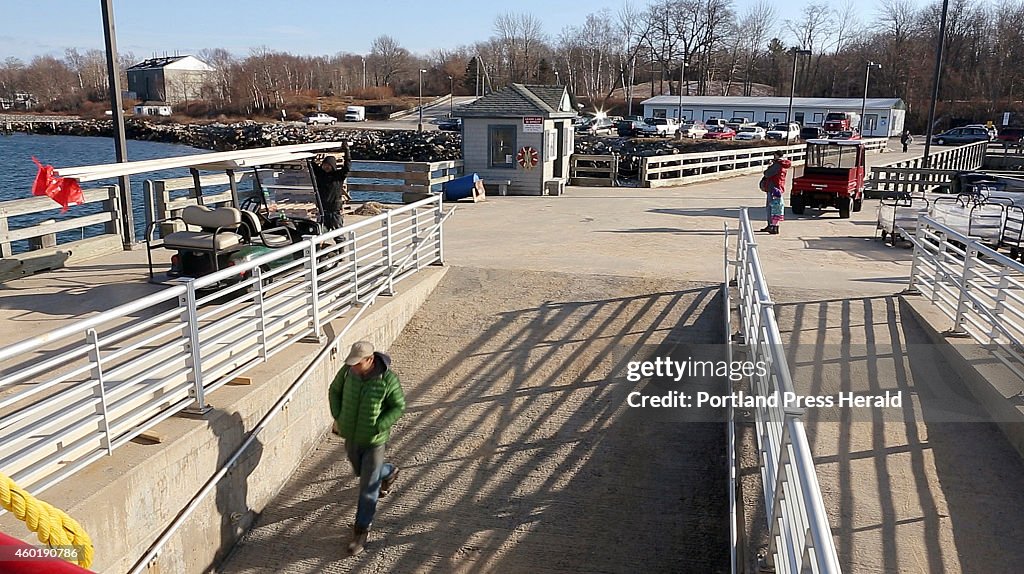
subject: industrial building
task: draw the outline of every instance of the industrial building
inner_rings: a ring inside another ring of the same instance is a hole
[[[214,68],[194,56],[186,55],[184,56],[158,57],[139,62],[127,69],[128,91],[135,93],[137,99],[148,102],[152,101],[174,104],[202,98],[206,87],[210,84]]]
[[[746,117],[753,121],[786,122],[791,98],[785,97],[695,96],[662,95],[653,97],[642,102],[645,118],[680,118],[703,121],[712,118]],[[903,131],[906,112],[906,104],[900,98],[867,98],[862,131],[864,136],[887,137],[899,135]],[[827,113],[849,111],[859,113],[866,101],[861,98],[819,98],[797,97],[792,99],[793,120],[801,125],[814,126],[822,124]]]

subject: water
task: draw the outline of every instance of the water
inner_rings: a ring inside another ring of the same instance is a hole
[[[0,137],[0,201],[29,198],[37,169],[31,158],[34,156],[44,164],[63,167],[111,163],[115,161],[114,146],[112,138],[65,136],[47,136],[24,134],[14,134]],[[143,182],[148,179],[154,180],[189,176],[188,169],[174,169],[136,175],[131,178],[133,210],[137,239],[143,239],[146,225],[145,203],[143,195]],[[127,142],[129,161],[145,160],[204,153],[209,151],[176,144],[131,140]],[[11,229],[26,227],[48,219],[59,220],[97,213],[102,210],[101,202],[72,207],[62,215],[59,205],[54,202],[54,209],[30,215],[11,217],[8,223]],[[58,242],[62,243],[102,233],[102,225],[58,234]],[[398,194],[358,192],[352,194],[354,201],[374,201],[389,203],[399,200]],[[401,184],[400,180],[384,179],[353,179],[352,183]],[[118,183],[113,179],[82,184],[87,190]],[[354,169],[375,171],[382,168],[354,161]],[[15,242],[12,246],[15,252],[27,250],[27,242]]]

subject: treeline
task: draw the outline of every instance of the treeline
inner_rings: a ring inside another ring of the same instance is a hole
[[[884,0],[875,14],[858,14],[854,0],[841,4],[822,2],[806,5],[797,19],[782,20],[769,0],[740,8],[731,0],[660,0],[641,6],[628,4],[616,12],[605,10],[581,16],[580,23],[552,34],[535,15],[508,13],[497,16],[489,39],[449,50],[439,49],[424,55],[411,54],[398,39],[383,34],[375,39],[368,54],[339,53],[331,56],[296,56],[262,46],[241,57],[218,48],[195,54],[218,70],[203,94],[211,109],[226,113],[257,114],[282,107],[295,96],[353,95],[364,98],[419,94],[421,76],[424,94],[474,94],[498,89],[510,82],[561,83],[596,108],[629,98],[683,90],[692,95],[789,95],[795,47],[811,51],[811,56],[797,58],[796,93],[801,96],[856,97],[863,95],[866,62],[878,62],[883,68],[871,72],[869,97],[900,97],[907,102],[911,128],[922,129],[927,111],[941,5],[938,1],[919,8],[913,0]],[[1018,0],[950,0],[939,110],[945,121],[995,119],[1000,112],[1020,110],[1024,81],[1024,4]],[[68,50],[64,58],[38,57],[27,64],[10,58],[0,66],[0,97],[12,98],[15,92],[31,92],[45,109],[59,111],[106,99],[106,81],[102,52]],[[123,54],[122,68],[136,60]]]

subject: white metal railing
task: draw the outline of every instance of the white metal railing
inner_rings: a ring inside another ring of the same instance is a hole
[[[726,261],[734,265],[740,330],[747,361],[764,366],[765,376],[754,375],[751,380],[751,393],[756,397],[774,397],[774,401],[762,400],[754,410],[766,514],[770,536],[768,558],[779,573],[837,573],[841,571],[802,418],[803,409],[785,407],[784,393],[795,393],[772,302],[759,260],[755,238],[747,210],[742,209],[735,259]],[[729,428],[732,436],[735,422],[730,411]]]
[[[986,348],[1024,382],[1024,265],[984,245],[980,239],[965,235],[922,214],[913,235],[900,230],[914,245],[914,254],[908,291],[919,292],[926,297],[952,320],[951,333],[969,335]]]
[[[207,411],[207,395],[300,340],[322,339],[324,325],[358,305],[371,303],[377,293],[392,293],[395,285],[426,265],[443,262],[442,233],[444,215],[440,196],[434,196],[269,253],[242,265],[234,266],[169,288],[42,335],[0,349],[0,470],[33,492],[42,491],[116,449],[167,418],[184,410]]]

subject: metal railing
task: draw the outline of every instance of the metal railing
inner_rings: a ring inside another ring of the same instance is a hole
[[[765,507],[770,539],[768,557],[778,573],[837,573],[841,571],[802,418],[803,410],[785,406],[785,393],[795,393],[773,305],[761,267],[754,235],[747,210],[741,212],[735,260],[726,262],[734,265],[741,342],[747,361],[764,366],[764,375],[757,374],[751,378],[751,393],[756,398],[761,398],[754,410]],[[730,436],[734,435],[735,422],[730,411]]]
[[[927,163],[923,156],[871,167],[870,174],[865,184],[865,194],[870,197],[877,196],[893,191],[903,191],[911,193],[929,191],[936,187],[948,184],[955,172],[982,168],[989,142],[976,142],[939,151],[931,154]]]
[[[977,238],[967,236],[922,214],[913,235],[900,230],[915,246],[908,291],[921,293],[954,322],[949,333],[969,335],[986,348],[1024,382],[1024,265],[986,246]]]
[[[37,337],[0,348],[0,469],[32,492],[42,491],[117,449],[169,417],[183,411],[206,412],[207,395],[300,340],[322,339],[324,325],[358,305],[370,303],[377,293],[392,294],[395,285],[426,265],[443,262],[442,231],[444,215],[440,196],[435,196],[265,254],[251,261],[176,285]]]

